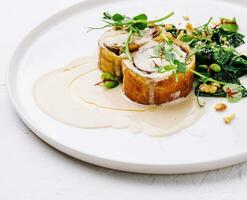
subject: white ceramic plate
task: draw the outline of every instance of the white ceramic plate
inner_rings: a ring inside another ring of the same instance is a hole
[[[241,0],[230,2],[226,1],[168,0],[124,0],[120,1],[112,0],[87,0],[60,12],[42,23],[25,38],[16,51],[9,68],[8,83],[11,99],[16,110],[25,123],[42,139],[54,147],[74,157],[90,163],[110,168],[127,171],[143,173],[185,173],[202,171],[232,165],[247,160],[247,135],[246,128],[247,98],[239,103],[230,105],[228,111],[223,114],[216,113],[213,108],[214,103],[219,102],[219,99],[208,99],[206,114],[193,126],[169,137],[156,138],[141,134],[132,134],[125,130],[118,130],[109,128],[92,130],[76,128],[56,121],[48,116],[39,109],[32,98],[32,87],[35,80],[44,73],[64,65],[75,58],[96,53],[97,39],[103,31],[94,31],[86,34],[86,26],[97,26],[101,24],[99,20],[103,11],[121,12],[130,15],[144,12],[153,17],[162,16],[170,11],[175,11],[176,16],[168,21],[173,22],[182,22],[182,16],[188,15],[194,24],[203,24],[210,16],[219,17],[231,17],[236,16],[243,32],[247,32],[247,1]],[[223,123],[223,116],[234,112],[238,117],[229,127]]]

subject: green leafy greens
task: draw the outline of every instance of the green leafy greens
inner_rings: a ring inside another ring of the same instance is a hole
[[[238,53],[235,48],[245,43],[244,42],[244,35],[238,32],[239,27],[235,18],[231,19],[221,18],[219,23],[213,26],[211,25],[212,17],[203,25],[195,28],[190,24],[187,24],[186,29],[178,29],[174,26],[166,31],[169,32],[175,37],[184,42],[189,44],[193,51],[196,58],[196,67],[193,71],[197,78],[197,85],[194,93],[199,96],[216,97],[226,97],[231,102],[236,102],[242,98],[247,96],[247,89],[241,85],[239,78],[247,73],[247,57]],[[217,83],[218,87],[215,93],[208,93],[200,91],[200,85],[205,83],[210,84]]]
[[[210,83],[220,81],[222,86],[217,89],[216,93],[212,94],[205,93],[200,91],[200,84],[205,81],[199,77],[198,81],[198,85],[196,88],[196,93],[200,96],[228,97],[227,98],[229,102],[235,102],[239,101],[242,97],[246,97],[246,89],[240,84],[239,78],[247,73],[247,57],[239,54],[235,48],[239,46],[244,43],[244,36],[238,32],[238,26],[235,18],[231,20],[223,18],[221,18],[220,23],[214,28],[208,27],[206,34],[209,34],[206,41],[204,37],[193,43],[195,44],[190,43],[191,47],[193,48],[196,56],[196,71],[203,74],[207,77],[209,77],[214,80],[209,81]],[[211,65],[216,65],[220,67],[219,71],[212,70]],[[204,68],[204,69],[199,66],[203,64],[210,67]]]

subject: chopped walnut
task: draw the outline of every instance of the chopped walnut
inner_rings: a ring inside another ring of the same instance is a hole
[[[227,116],[224,118],[224,122],[227,124],[230,124],[235,117],[235,114],[230,114],[232,115]]]
[[[181,31],[178,35],[177,38],[178,39],[180,40],[185,34],[185,33]]]
[[[222,86],[218,83],[214,83],[216,82],[212,83],[212,85],[217,86],[215,87],[220,88]]]
[[[209,85],[205,83],[203,84],[201,84],[199,88],[201,92],[203,92],[213,94],[217,91],[218,88],[214,85]]]
[[[223,103],[217,103],[215,106],[215,110],[218,111],[223,111],[227,109],[227,105]]]
[[[189,16],[183,16],[183,18],[185,21],[189,21],[190,20]]]
[[[173,27],[173,25],[171,24],[165,24],[164,26],[166,30],[171,30]]]
[[[219,22],[213,21],[212,23],[212,27],[216,28],[219,24]]]
[[[186,31],[190,34],[192,35],[195,30],[194,29],[192,24],[191,23],[187,23],[186,27]]]

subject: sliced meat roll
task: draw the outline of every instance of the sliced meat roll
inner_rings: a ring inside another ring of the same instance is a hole
[[[118,77],[119,80],[122,80],[122,62],[125,58],[126,60],[126,56],[123,52],[123,48],[126,41],[128,37],[128,32],[124,30],[119,30],[111,29],[103,34],[99,40],[99,67],[103,72],[107,72],[112,74],[117,77]],[[136,35],[132,37],[132,41],[129,46],[130,53],[135,51],[138,50],[139,47],[151,41],[159,35],[159,31],[158,27],[154,27],[152,28],[148,28],[142,31],[141,33],[142,37]]]
[[[161,68],[166,69],[165,66],[170,67],[168,66],[172,64],[165,57],[161,56],[157,56],[157,48],[161,46],[163,50],[171,52],[171,45],[155,42],[151,42],[145,45],[144,45],[137,51],[132,54],[133,58],[133,61],[127,60],[123,60],[123,89],[127,97],[136,102],[143,104],[160,104],[168,102],[176,99],[182,97],[186,97],[190,93],[192,89],[193,79],[193,73],[187,70],[185,73],[178,73],[173,69],[160,71]],[[186,68],[194,69],[195,65],[195,57],[191,53],[189,46],[185,44],[178,40],[174,39],[173,42],[172,49],[173,57],[181,63],[185,63],[186,58],[187,60]]]

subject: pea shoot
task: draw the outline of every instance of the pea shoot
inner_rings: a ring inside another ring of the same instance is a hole
[[[146,14],[141,14],[137,15],[132,18],[129,17],[122,14],[118,13],[112,15],[108,12],[104,12],[103,15],[102,20],[105,24],[104,26],[100,27],[92,28],[92,27],[89,29],[99,29],[112,28],[125,30],[128,34],[127,40],[125,42],[123,48],[123,50],[129,60],[132,60],[131,54],[129,50],[129,45],[131,42],[133,34],[138,34],[136,35],[141,36],[141,31],[147,28],[147,27],[151,27],[155,25],[158,23],[163,21],[174,15],[174,11],[165,16],[161,18],[153,20],[148,20],[148,18]],[[108,73],[103,73],[101,77],[102,81],[94,85],[98,85],[102,84],[107,88],[114,88],[118,86],[119,82],[117,78],[112,75]]]
[[[154,54],[153,58],[157,57],[161,59],[161,61],[164,57],[169,63],[170,64],[163,66],[156,66],[157,72],[162,73],[168,72],[169,71],[173,71],[175,76],[176,82],[178,82],[178,73],[185,73],[186,71],[186,65],[177,59],[177,56],[182,57],[181,53],[177,50],[173,41],[165,35],[165,34],[162,30],[161,35],[164,39],[164,43],[156,46],[154,49]],[[168,48],[165,48],[165,46],[167,43]]]
[[[161,18],[153,20],[148,20],[148,16],[147,15],[143,13],[135,16],[131,18],[122,14],[118,13],[112,15],[108,12],[104,12],[102,21],[106,24],[105,25],[101,27],[92,28],[92,27],[89,29],[98,29],[113,28],[125,30],[128,32],[128,37],[124,44],[124,45],[123,49],[125,54],[127,55],[128,59],[132,60],[131,54],[129,50],[129,45],[131,41],[133,34],[137,34],[137,35],[141,36],[141,31],[147,28],[147,27],[151,27],[157,24],[158,23],[163,21],[169,18],[173,15],[174,15],[174,11],[165,16]]]

